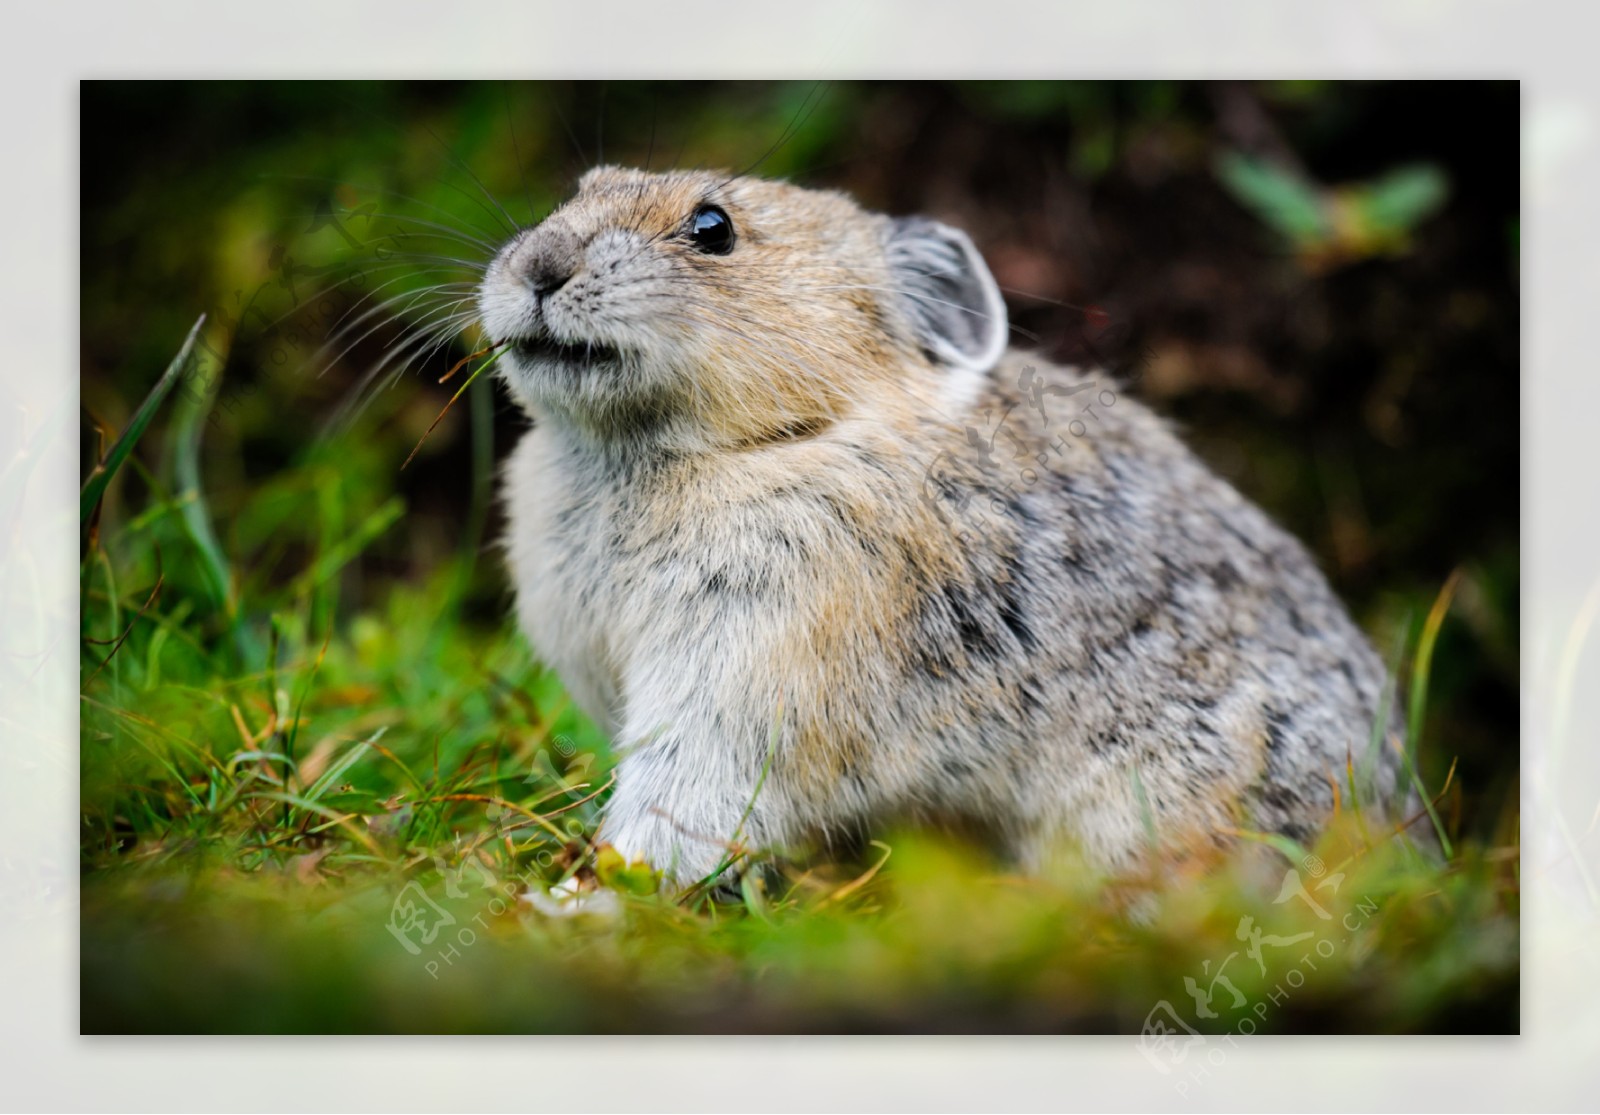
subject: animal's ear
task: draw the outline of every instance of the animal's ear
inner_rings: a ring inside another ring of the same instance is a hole
[[[1008,320],[1003,299],[990,272],[966,233],[925,217],[894,218],[886,251],[894,286],[924,350],[938,362],[959,370],[986,371],[996,363],[1007,347]]]

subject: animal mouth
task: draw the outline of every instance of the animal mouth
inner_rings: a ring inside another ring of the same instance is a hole
[[[619,359],[619,351],[613,347],[595,342],[563,342],[547,336],[516,338],[512,343],[512,350],[527,361],[582,366],[588,366],[614,362]]]

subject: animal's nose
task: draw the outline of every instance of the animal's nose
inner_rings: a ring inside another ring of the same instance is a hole
[[[546,259],[537,259],[524,271],[523,280],[537,296],[544,297],[558,290],[570,280],[573,274],[573,268],[560,262]]]
[[[583,246],[581,240],[569,229],[558,223],[547,222],[526,236],[517,247],[512,262],[512,271],[536,297],[545,297],[563,287],[580,268]]]

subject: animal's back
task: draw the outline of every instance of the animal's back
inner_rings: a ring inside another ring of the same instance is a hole
[[[963,448],[977,495],[968,506],[989,539],[971,550],[1015,553],[1009,578],[991,591],[1003,626],[1018,602],[1049,601],[1045,614],[1021,614],[1012,684],[1046,693],[1042,736],[1066,752],[1038,771],[1037,806],[1111,858],[1121,859],[1148,834],[1128,830],[1152,820],[1166,838],[1193,844],[1243,827],[1309,839],[1327,818],[1348,763],[1375,765],[1379,812],[1388,812],[1397,782],[1395,754],[1385,731],[1380,755],[1370,756],[1372,729],[1384,688],[1384,667],[1303,546],[1197,459],[1159,420],[1107,375],[1054,369],[1012,352],[988,380]]]

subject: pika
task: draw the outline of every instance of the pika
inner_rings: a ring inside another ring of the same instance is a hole
[[[778,847],[846,839],[880,823],[956,820],[982,829],[1025,870],[1040,870],[1065,846],[1108,873],[1134,869],[1151,850],[1174,857],[1227,846],[1241,828],[1311,839],[1328,820],[1350,759],[1368,768],[1369,808],[1393,813],[1401,782],[1393,748],[1369,748],[1387,679],[1382,663],[1302,546],[1209,469],[1105,370],[1059,368],[1009,348],[1006,303],[970,237],[935,220],[871,214],[845,195],[751,177],[593,168],[570,201],[502,246],[477,293],[482,327],[505,350],[496,372],[533,422],[504,469],[508,558],[520,626],[581,707],[613,737],[620,759],[600,838],[682,885],[714,875],[736,833],[744,846]]]

